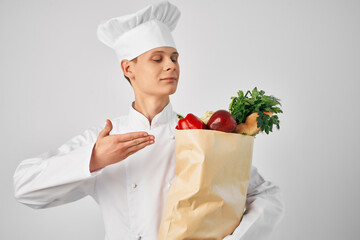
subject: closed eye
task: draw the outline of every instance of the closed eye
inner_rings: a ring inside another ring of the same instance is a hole
[[[153,59],[153,61],[157,62],[161,62],[163,60],[161,59]],[[173,63],[174,61],[174,63],[177,62],[177,59],[171,59]]]

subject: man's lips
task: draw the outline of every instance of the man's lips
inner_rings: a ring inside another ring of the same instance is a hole
[[[168,77],[170,78],[163,78],[160,80],[173,80],[173,81],[177,79],[173,77]]]

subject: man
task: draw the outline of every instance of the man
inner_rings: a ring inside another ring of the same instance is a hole
[[[131,84],[134,91],[135,98],[128,115],[107,120],[105,126],[94,127],[75,137],[54,151],[44,153],[39,156],[21,161],[14,175],[15,197],[22,203],[34,208],[44,208],[56,206],[74,201],[88,195],[92,196],[99,205],[103,216],[106,236],[105,240],[136,239],[156,240],[168,190],[175,177],[174,132],[178,120],[177,115],[173,110],[168,96],[175,93],[179,79],[180,72],[178,60],[179,55],[170,32],[175,28],[180,15],[179,9],[167,2],[161,2],[144,8],[133,14],[111,19],[100,25],[98,29],[98,37],[105,44],[114,49],[121,63],[121,67],[125,76]],[[264,180],[253,166],[247,197],[247,210],[241,222],[232,235],[225,237],[226,240],[239,239],[265,239],[282,217],[283,207],[277,186]]]

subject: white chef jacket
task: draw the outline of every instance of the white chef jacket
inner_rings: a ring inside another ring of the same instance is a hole
[[[47,208],[75,201],[89,195],[98,203],[104,220],[105,234],[105,240],[156,240],[169,188],[175,177],[175,130],[178,120],[177,114],[173,110],[170,102],[163,110],[153,118],[151,125],[146,117],[131,106],[128,115],[111,119],[113,126],[111,134],[119,134],[137,131],[145,131],[155,136],[155,143],[144,148],[124,160],[91,173],[89,169],[90,160],[93,148],[99,133],[106,125],[90,128],[76,136],[55,150],[43,153],[37,157],[23,160],[16,169],[14,176],[14,182],[15,198],[20,202],[33,208]],[[240,224],[232,234],[224,238],[224,240],[258,240],[265,239],[282,218],[284,210],[280,189],[270,181],[265,181],[253,165],[248,190],[246,205],[246,211]]]

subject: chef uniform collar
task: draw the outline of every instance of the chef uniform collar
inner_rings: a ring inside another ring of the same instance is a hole
[[[157,127],[161,125],[170,123],[174,114],[172,106],[170,102],[166,105],[162,111],[155,116],[152,120],[151,125],[150,124],[148,118],[146,117],[141,113],[134,109],[134,101],[133,101],[130,108],[128,118],[129,119],[129,123],[132,127],[132,128],[137,130],[138,131],[147,131]]]
[[[166,46],[176,48],[171,32],[175,29],[180,16],[180,12],[176,6],[166,1],[162,1],[146,7],[132,14],[116,17],[103,22],[98,26],[97,33],[98,39],[103,43],[114,50],[120,62],[124,59],[131,60],[144,53],[154,48]]]

